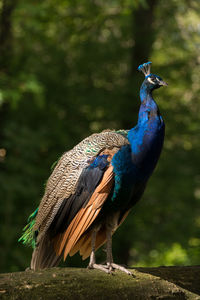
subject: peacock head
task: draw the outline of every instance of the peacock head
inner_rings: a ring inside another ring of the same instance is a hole
[[[162,86],[167,86],[168,84],[164,81],[163,81],[161,77],[157,75],[151,73],[150,70],[151,66],[151,62],[147,62],[139,66],[138,69],[140,71],[145,75],[145,79],[143,83],[143,86],[145,86],[151,91],[155,89],[157,89],[161,87]]]

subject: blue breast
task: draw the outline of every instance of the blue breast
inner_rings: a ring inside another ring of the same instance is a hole
[[[156,165],[162,149],[164,137],[164,122],[160,116],[154,116],[152,119],[148,120],[143,119],[142,125],[138,121],[138,125],[129,131],[128,137],[130,144],[122,147],[114,156],[112,160],[115,176],[115,186],[111,200],[117,208],[119,206],[122,207],[131,206],[130,200],[132,201],[132,205],[139,200],[144,190],[146,184]]]
[[[143,176],[150,176],[154,169],[160,155],[163,146],[165,126],[161,116],[157,115],[149,120],[140,124],[140,123],[134,128],[129,132],[128,138],[130,142],[132,151],[132,162],[139,167],[143,174]]]

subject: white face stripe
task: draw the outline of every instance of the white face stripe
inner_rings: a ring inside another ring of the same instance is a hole
[[[149,76],[147,79],[150,83],[155,85],[155,84],[159,82],[159,79],[157,77],[156,80],[157,82],[152,81],[152,80]]]
[[[154,83],[150,77],[147,78],[147,79],[151,84],[155,84],[155,81]]]

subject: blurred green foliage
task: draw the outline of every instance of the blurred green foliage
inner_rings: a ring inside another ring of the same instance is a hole
[[[76,1],[72,0],[44,1],[23,0],[11,5],[9,0],[0,1],[0,154],[0,271],[5,272],[22,270],[29,265],[31,250],[16,243],[28,216],[37,206],[43,194],[45,181],[49,177],[51,164],[65,151],[71,148],[89,134],[108,128],[131,128],[136,124],[139,105],[138,91],[143,77],[135,71],[137,65],[149,59],[153,62],[153,72],[163,77],[169,84],[169,88],[156,91],[155,95],[166,124],[166,136],[164,149],[157,168],[150,181],[143,197],[117,232],[114,239],[114,255],[117,262],[140,266],[199,264],[200,250],[200,89],[199,81],[200,73],[200,5],[196,0],[188,1],[184,0],[162,1],[153,0],[133,1],[128,0],[112,1]],[[67,259],[66,265],[81,265],[80,256]],[[98,251],[98,259],[103,260],[102,253]]]

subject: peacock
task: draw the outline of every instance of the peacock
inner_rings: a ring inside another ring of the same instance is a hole
[[[72,256],[79,251],[83,260],[90,257],[88,268],[93,269],[98,269],[110,274],[116,269],[132,275],[125,267],[113,263],[112,248],[112,235],[125,219],[131,209],[142,196],[149,178],[154,170],[162,150],[164,140],[165,126],[157,104],[152,95],[152,91],[168,84],[160,77],[150,73],[151,61],[138,66],[138,70],[144,73],[145,77],[140,89],[140,98],[141,102],[137,125],[129,130],[106,130],[100,133],[96,133],[86,138],[73,148],[62,155],[53,170],[47,182],[44,195],[39,206],[30,216],[22,236],[19,240],[26,244],[33,246],[33,250],[30,268],[34,270],[57,266],[62,258],[66,259],[68,255]],[[95,258],[95,251],[106,242],[106,265],[97,264]]]

